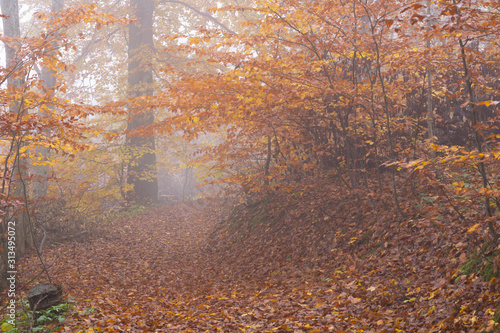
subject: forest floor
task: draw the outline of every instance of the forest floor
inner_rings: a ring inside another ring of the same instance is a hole
[[[44,257],[54,283],[63,284],[65,296],[75,307],[56,331],[66,332],[372,332],[492,332],[495,326],[493,319],[499,296],[495,279],[485,282],[481,275],[487,267],[485,263],[472,263],[469,258],[473,244],[463,227],[450,222],[446,228],[411,220],[403,223],[383,222],[344,221],[327,218],[309,221],[307,215],[302,216],[302,220],[279,213],[272,217],[265,212],[265,208],[232,211],[219,202],[194,201],[153,208],[134,216],[106,222],[88,238],[49,245],[44,251]],[[31,253],[18,265],[23,290],[45,280],[38,259]],[[461,275],[464,265],[478,266],[467,275]]]

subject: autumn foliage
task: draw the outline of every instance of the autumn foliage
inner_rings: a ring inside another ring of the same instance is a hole
[[[17,214],[22,206],[26,207],[28,198],[19,197],[19,193],[13,190],[23,188],[25,192],[40,183],[46,183],[49,179],[37,177],[35,168],[42,166],[53,166],[70,158],[74,158],[77,153],[93,148],[86,138],[94,133],[95,129],[86,119],[105,112],[103,108],[69,100],[64,95],[69,87],[62,74],[74,71],[74,67],[64,62],[62,55],[75,49],[70,32],[78,24],[108,24],[116,21],[104,15],[98,14],[94,5],[89,5],[68,9],[58,14],[42,15],[37,16],[42,27],[40,34],[32,37],[15,38],[2,36],[2,42],[15,51],[13,59],[8,59],[6,66],[1,71],[1,83],[10,83],[0,90],[2,111],[0,122],[2,134],[2,198],[1,213],[6,221]],[[47,88],[42,77],[42,71],[50,72],[53,77],[57,77],[57,84]],[[52,152],[52,156],[40,154],[38,148],[44,148]]]
[[[271,297],[254,296],[260,307],[247,314],[236,304],[203,330],[218,329],[221,321],[231,330],[320,332],[334,326],[339,332],[377,327],[382,330],[413,331],[423,324],[426,331],[493,331],[497,284],[500,195],[499,69],[500,65],[500,3],[487,0],[461,0],[417,1],[261,0],[237,5],[220,5],[205,12],[196,9],[196,2],[185,7],[204,18],[193,27],[169,29],[158,18],[175,16],[163,2],[148,8],[149,37],[124,53],[127,27],[141,28],[136,18],[106,4],[69,7],[57,13],[36,15],[43,28],[28,37],[0,39],[17,52],[15,61],[0,69],[0,128],[2,135],[2,188],[0,206],[4,221],[24,211],[40,217],[40,201],[79,216],[77,229],[103,223],[100,235],[112,232],[105,216],[109,211],[155,200],[158,178],[173,171],[196,169],[200,184],[240,203],[223,224],[207,223],[201,240],[207,247],[189,244],[202,252],[180,252],[190,260],[206,260],[226,273],[205,276],[199,265],[189,266],[183,277],[194,273],[199,284],[230,276],[229,286],[235,281],[266,281],[266,287],[284,298],[302,297],[299,320],[282,321],[263,312],[278,312]],[[201,310],[192,316],[191,307],[209,308],[221,301],[251,295],[254,289],[215,292],[208,301],[188,287],[186,293],[172,301],[169,328],[188,331],[211,316]],[[92,319],[93,324],[135,327],[132,318],[146,315],[137,309],[125,319],[105,315]],[[153,323],[143,322],[137,327],[153,327],[168,301],[154,298]],[[294,288],[303,275],[313,278],[318,297],[305,286]],[[114,309],[116,300],[103,294],[93,306]],[[42,182],[49,185],[43,198],[30,197],[29,192]],[[48,89],[39,69],[52,72],[57,82]],[[161,218],[148,216],[154,230],[164,232]],[[117,239],[132,242],[132,236],[117,226]],[[138,183],[149,189],[147,201],[135,192]],[[161,243],[169,240],[147,233],[137,237]],[[326,314],[342,323],[336,326],[318,319]],[[49,166],[49,176],[39,177],[38,166]],[[475,309],[473,287],[484,303]],[[114,254],[114,245],[99,244],[99,248]],[[46,224],[40,223],[34,232],[43,235]],[[183,232],[174,215],[168,222]],[[245,251],[254,247],[260,256],[250,256]],[[386,271],[376,268],[378,254]],[[149,160],[147,171],[138,161]],[[162,290],[160,285],[151,286],[155,294]],[[285,313],[292,313],[293,304],[287,304]],[[55,220],[69,220],[63,212]],[[242,250],[233,247],[243,238]],[[420,274],[433,275],[429,283]],[[83,61],[94,51],[93,61]],[[461,299],[465,306],[453,308]],[[172,286],[185,288],[178,280]],[[199,322],[189,321],[199,315]]]
[[[182,128],[189,139],[206,132],[220,133],[221,139],[199,152],[202,160],[221,172],[218,180],[237,185],[247,193],[275,193],[284,202],[301,202],[304,195],[318,192],[327,193],[317,205],[322,206],[346,198],[375,211],[390,209],[400,218],[424,212],[434,218],[448,214],[456,216],[456,208],[464,202],[483,204],[473,219],[494,220],[497,197],[497,99],[498,38],[496,31],[500,23],[497,4],[490,1],[440,1],[431,5],[390,1],[368,3],[358,2],[317,1],[307,5],[302,1],[262,1],[251,7],[228,7],[221,10],[255,13],[257,19],[247,21],[244,31],[238,34],[201,30],[196,37],[184,37],[189,43],[176,48],[187,53],[194,53],[216,69],[212,72],[177,73],[177,82],[164,87],[165,96],[158,96],[158,106],[177,111],[154,126],[160,134]],[[492,236],[498,238],[492,222],[488,227]],[[173,75],[168,67],[164,72]]]

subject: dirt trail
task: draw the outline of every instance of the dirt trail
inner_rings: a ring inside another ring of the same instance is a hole
[[[179,330],[177,326],[169,324],[167,316],[177,317],[172,311],[183,298],[189,298],[194,288],[197,294],[211,288],[206,284],[199,286],[200,277],[206,267],[200,260],[201,250],[219,217],[214,211],[214,207],[210,207],[212,214],[207,214],[207,204],[195,203],[182,203],[156,208],[132,218],[118,220],[105,226],[101,234],[87,242],[73,242],[50,247],[44,253],[46,263],[51,266],[50,270],[53,282],[62,284],[67,296],[75,301],[80,312],[85,311],[85,315],[76,316],[71,323],[66,323],[67,331],[78,331],[77,325],[87,328],[97,327],[104,328],[108,331],[158,332]],[[41,268],[35,257],[24,260],[19,270],[24,272],[21,278],[24,284],[34,278],[34,274],[40,272]],[[89,312],[93,308],[96,312]]]
[[[498,295],[491,292],[491,286],[474,276],[454,277],[459,265],[457,259],[461,254],[457,249],[436,247],[428,243],[425,225],[418,229],[410,223],[405,233],[392,234],[383,247],[372,244],[353,246],[344,239],[352,239],[348,229],[343,234],[322,240],[332,226],[324,224],[324,230],[311,223],[306,225],[302,220],[288,221],[283,233],[280,225],[264,224],[250,233],[243,224],[238,226],[241,234],[221,231],[212,239],[212,231],[224,217],[220,204],[180,203],[154,209],[142,214],[103,225],[102,231],[85,242],[74,241],[48,247],[44,251],[45,262],[50,266],[53,282],[63,284],[66,296],[75,303],[75,311],[60,330],[66,332],[288,332],[299,333],[340,332],[479,332],[491,321]],[[37,257],[25,258],[19,268],[22,286],[30,287],[41,270]],[[323,252],[307,252],[315,238],[321,240],[319,249],[328,246]],[[459,233],[449,231],[439,236],[453,237]],[[409,248],[407,235],[412,235],[413,247]],[[333,231],[338,234],[340,226],[336,225]]]

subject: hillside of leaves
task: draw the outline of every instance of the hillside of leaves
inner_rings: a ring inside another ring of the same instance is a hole
[[[197,36],[173,36],[182,41],[179,46],[164,49],[198,56],[190,66],[198,66],[201,59],[217,70],[185,72],[162,66],[166,76],[175,74],[176,80],[163,85],[151,105],[177,111],[163,115],[150,127],[160,134],[170,134],[182,129],[187,140],[198,140],[208,133],[218,133],[217,139],[197,149],[192,162],[210,169],[212,177],[206,182],[220,184],[255,201],[272,194],[284,206],[299,204],[317,206],[348,197],[373,215],[391,211],[400,219],[426,217],[434,223],[441,223],[447,214],[453,214],[467,224],[479,224],[473,231],[488,230],[494,242],[499,238],[497,222],[500,210],[499,191],[499,133],[498,34],[500,26],[499,3],[490,1],[439,1],[425,5],[418,2],[408,4],[395,0],[379,2],[316,1],[312,6],[300,0],[276,1],[258,1],[254,6],[227,6],[214,12],[253,13],[244,24],[247,29],[236,35],[201,28]],[[332,195],[313,198],[325,190]]]
[[[71,332],[337,332],[492,332],[496,326],[495,308],[499,300],[499,283],[486,260],[469,260],[477,248],[477,241],[462,223],[447,218],[441,223],[432,223],[425,219],[400,221],[387,216],[364,215],[353,202],[346,201],[341,205],[325,206],[323,210],[276,209],[271,200],[248,206],[220,201],[177,203],[150,209],[143,213],[103,223],[94,233],[80,238],[51,244],[45,251],[46,264],[50,267],[53,282],[63,284],[66,298],[72,302],[74,309],[62,324],[52,324],[52,331]],[[32,285],[45,279],[39,261],[32,252],[20,265],[22,290],[26,291]]]

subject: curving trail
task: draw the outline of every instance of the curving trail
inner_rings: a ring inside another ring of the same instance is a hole
[[[384,246],[371,247],[351,246],[349,231],[339,231],[341,226],[305,224],[300,220],[288,224],[264,225],[256,232],[226,233],[224,229],[213,232],[226,215],[219,203],[190,202],[173,204],[153,209],[138,215],[106,224],[89,240],[68,242],[48,247],[44,251],[45,261],[51,268],[53,282],[62,284],[67,298],[75,303],[75,310],[63,324],[62,332],[285,332],[302,333],[341,332],[472,332],[488,326],[494,312],[496,295],[490,291],[491,286],[474,277],[462,277],[452,284],[452,268],[456,271],[460,264],[457,259],[462,254],[455,248],[445,248],[429,243],[424,233],[426,226],[416,229],[412,224],[405,233],[412,235],[413,247],[408,247],[409,238],[405,236],[398,239],[389,234]],[[18,268],[22,286],[33,286],[33,279],[40,279],[41,266],[33,256],[23,259]],[[315,241],[319,252],[314,253],[311,245]],[[449,238],[459,232],[447,232]],[[361,248],[366,254],[360,256]],[[326,237],[329,232],[336,235]]]
[[[44,250],[45,262],[49,265],[53,282],[63,284],[66,298],[74,302],[77,311],[65,322],[62,332],[110,332],[279,332],[284,331],[309,332],[310,324],[293,324],[277,310],[277,291],[271,291],[263,281],[258,287],[254,282],[230,282],[234,277],[223,272],[231,272],[231,266],[220,268],[221,261],[214,261],[207,243],[211,233],[224,216],[216,203],[206,204],[193,202],[174,204],[154,209],[131,218],[118,220],[106,225],[94,238],[83,242],[71,242],[52,246]],[[25,259],[20,266],[22,285],[33,284],[32,280],[37,276],[42,277],[41,266],[33,256]],[[285,295],[279,306],[290,314],[306,309],[308,305],[295,302],[293,298]],[[307,311],[312,323],[320,318]],[[307,299],[306,290],[293,289],[293,293],[302,293]]]
[[[169,324],[179,316],[177,308],[182,308],[184,299],[191,299],[193,290],[198,293],[204,289],[211,290],[209,285],[198,285],[205,267],[200,261],[203,245],[218,219],[217,212],[211,207],[212,215],[206,214],[207,205],[199,203],[181,203],[153,209],[131,218],[118,220],[105,226],[95,238],[87,242],[73,242],[50,247],[45,250],[44,256],[47,264],[51,266],[50,270],[53,282],[62,284],[67,297],[76,303],[78,312],[70,322],[65,323],[67,331],[80,331],[84,328],[101,328],[107,331],[158,332],[179,331],[178,325]],[[25,259],[19,269],[23,273],[22,282],[31,281],[41,268],[35,257]]]

